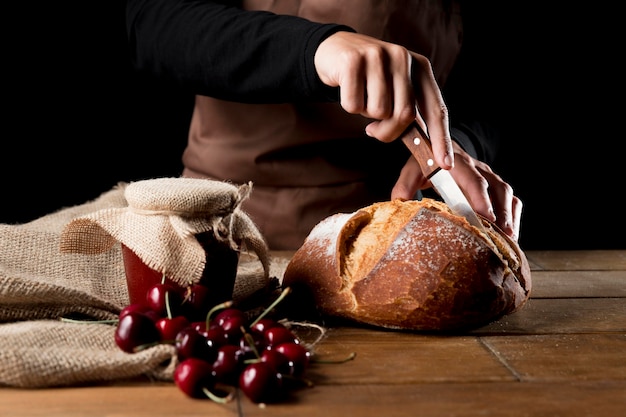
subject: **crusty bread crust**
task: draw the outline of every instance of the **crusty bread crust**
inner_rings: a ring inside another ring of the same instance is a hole
[[[526,257],[517,244],[508,238],[489,222],[484,220],[487,235],[468,223],[466,219],[452,213],[446,204],[430,199],[408,201],[397,200],[373,204],[353,213],[330,216],[315,227],[287,266],[282,285],[308,288],[321,314],[394,329],[429,330],[454,330],[472,328],[486,324],[521,307],[528,299],[531,287],[530,270]]]

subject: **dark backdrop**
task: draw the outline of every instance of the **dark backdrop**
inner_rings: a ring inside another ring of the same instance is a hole
[[[473,23],[465,37],[473,58],[466,60],[464,77],[474,78],[475,86],[495,86],[488,93],[475,95],[478,102],[493,94],[501,99],[506,137],[494,169],[510,182],[525,204],[520,244],[526,249],[626,249],[622,199],[624,138],[619,129],[622,119],[623,83],[622,47],[617,11],[598,2],[578,6],[569,1],[566,7],[524,1],[520,6],[500,1],[472,2]],[[125,50],[123,0],[96,2],[73,1],[60,4],[40,1],[4,6],[14,34],[3,37],[3,149],[0,155],[0,173],[4,183],[0,223],[23,223],[58,209],[91,200],[121,181],[179,175],[181,168],[180,156],[185,144],[192,98],[168,87],[138,78],[131,69]]]

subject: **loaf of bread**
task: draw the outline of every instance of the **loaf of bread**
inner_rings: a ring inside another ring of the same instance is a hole
[[[531,288],[531,275],[527,258],[516,242],[510,239],[494,225],[482,217],[486,233],[473,226],[463,217],[453,214],[446,204],[432,199],[398,200],[377,203],[352,213],[333,215],[318,223],[287,265],[283,278],[283,286],[300,292],[305,291],[323,316],[339,318],[370,325],[394,329],[433,331],[464,330],[479,327],[517,310],[528,300]]]

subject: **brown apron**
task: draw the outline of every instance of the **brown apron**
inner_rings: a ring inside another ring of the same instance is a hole
[[[187,147],[183,155],[184,176],[211,178],[241,184],[252,181],[254,185],[250,198],[242,205],[266,238],[272,250],[297,249],[315,224],[325,217],[338,212],[350,212],[374,202],[389,199],[392,187],[407,157],[406,151],[395,143],[385,144],[364,135],[364,128],[369,121],[363,117],[348,114],[336,103],[287,104],[263,105],[228,102],[197,95],[191,122]],[[403,45],[430,58],[438,80],[442,86],[453,65],[461,47],[462,27],[458,5],[444,7],[443,2],[431,0],[275,0],[249,0],[243,2],[244,8],[251,10],[267,10],[280,14],[296,15],[317,22],[346,24],[358,32]]]

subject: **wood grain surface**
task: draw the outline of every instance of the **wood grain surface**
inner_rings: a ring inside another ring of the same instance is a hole
[[[568,416],[618,417],[626,414],[626,250],[602,251],[539,251],[526,253],[533,266],[533,292],[529,301],[521,310],[479,329],[459,335],[439,335],[392,331],[358,326],[331,326],[315,351],[319,359],[340,359],[355,353],[355,359],[344,363],[318,363],[311,366],[306,375],[315,385],[295,391],[288,401],[263,407],[252,403],[241,395],[235,401],[224,405],[205,400],[193,400],[186,397],[172,384],[147,381],[126,381],[108,385],[32,390],[0,388],[0,416],[25,417],[88,416],[92,417],[227,416],[370,417],[377,416]]]

